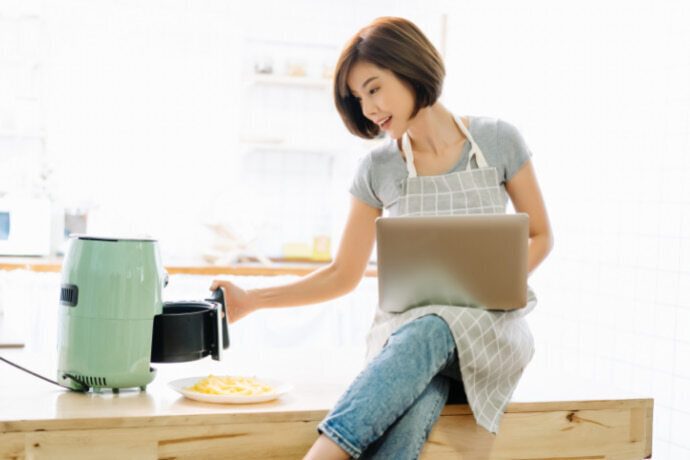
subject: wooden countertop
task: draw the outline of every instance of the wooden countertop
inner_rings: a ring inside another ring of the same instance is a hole
[[[229,348],[222,362],[208,358],[188,363],[151,363],[158,373],[145,392],[135,389],[122,389],[118,395],[104,389],[101,393],[90,392],[86,394],[64,390],[0,361],[0,432],[92,426],[95,422],[100,425],[135,426],[143,424],[170,425],[192,416],[217,417],[231,419],[251,417],[256,421],[275,421],[293,419],[295,413],[303,414],[326,409],[332,405],[361,367],[363,362],[363,353],[347,351],[325,353],[302,350],[268,350],[252,352],[234,350]],[[168,382],[180,378],[195,376],[206,376],[210,373],[217,375],[253,375],[285,381],[294,384],[294,390],[271,402],[257,404],[237,405],[205,403],[187,399],[167,386]],[[55,380],[57,357],[29,353],[21,350],[3,350],[1,356]]]
[[[207,458],[227,458],[228,449],[241,458],[301,458],[317,436],[316,427],[364,365],[364,350],[272,350],[254,351],[229,349],[222,362],[205,359],[189,363],[153,364],[159,373],[144,393],[136,389],[84,394],[63,390],[0,361],[0,458],[48,458],[52,455],[73,458],[104,451],[114,458],[199,458],[200,452]],[[421,458],[503,458],[520,453],[522,458],[639,458],[651,455],[651,440],[653,400],[564,375],[556,375],[538,367],[538,360],[528,366],[508,408],[497,437],[476,426],[469,405],[446,405]],[[271,402],[243,405],[205,403],[187,399],[167,386],[167,382],[178,378],[208,375],[253,375],[286,381],[295,385],[292,391]],[[20,350],[5,350],[2,355],[51,378],[55,372],[55,359],[44,355],[32,355]]]
[[[208,264],[202,261],[193,261],[173,264],[164,268],[170,274],[215,275],[264,276],[293,275],[304,276],[327,265],[329,262],[316,262],[309,260],[272,259],[273,265],[269,266],[255,261],[249,261],[231,265],[218,266]],[[62,257],[14,257],[0,256],[0,270],[9,270],[24,269],[39,272],[60,272],[62,265]],[[366,271],[365,276],[376,277],[376,265],[371,263]]]
[[[317,411],[328,409],[364,365],[363,353],[351,349],[320,351],[283,349],[253,352],[228,349],[223,361],[215,361],[209,358],[187,363],[152,363],[158,374],[144,393],[137,389],[123,390],[117,395],[105,389],[101,394],[91,392],[87,394],[68,391],[25,373],[0,361],[0,429],[7,430],[46,428],[70,419],[69,425],[87,424],[84,419],[118,419],[117,423],[137,424],[143,421],[138,417],[147,417],[146,423],[174,423],[173,418],[178,416],[215,415],[233,417],[251,414],[261,420],[275,420],[294,412]],[[555,375],[531,363],[526,370],[507,411],[517,412],[534,409],[535,402],[542,409],[561,407],[566,401],[573,410],[591,408],[613,401],[620,401],[620,407],[630,406],[630,402],[647,399],[634,394],[563,375]],[[296,386],[293,391],[270,403],[243,405],[211,404],[188,400],[167,386],[168,382],[178,378],[208,375],[257,375],[289,382]],[[18,350],[3,350],[3,356],[53,379],[56,371],[56,360]],[[152,421],[160,416],[164,419]]]

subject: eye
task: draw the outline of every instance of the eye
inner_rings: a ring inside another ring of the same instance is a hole
[[[377,89],[379,88],[374,88],[370,90],[370,94],[372,94],[372,95],[379,90]]]

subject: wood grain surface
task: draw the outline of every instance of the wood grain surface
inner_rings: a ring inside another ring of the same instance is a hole
[[[114,394],[110,391],[82,394],[63,390],[1,363],[0,372],[0,458],[70,458],[197,459],[201,458],[276,459],[302,458],[317,436],[316,427],[363,366],[362,350],[230,350],[222,362],[205,359],[191,363],[155,364],[157,376],[145,392],[133,389]],[[424,448],[421,459],[622,459],[643,458],[651,456],[653,400],[630,395],[567,376],[552,375],[536,366],[527,369],[495,436],[477,425],[468,405],[446,405]],[[294,384],[294,389],[278,399],[267,403],[240,405],[203,403],[184,398],[166,384],[177,378],[208,375],[254,375],[280,379]],[[54,356],[36,356],[20,350],[5,350],[4,355],[49,376],[55,369]]]

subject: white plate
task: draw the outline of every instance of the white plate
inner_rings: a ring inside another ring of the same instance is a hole
[[[273,386],[274,391],[269,393],[253,395],[221,395],[207,394],[183,389],[189,387],[209,376],[201,376],[199,377],[190,377],[176,380],[169,382],[169,386],[176,391],[188,398],[204,402],[244,404],[271,401],[292,390],[293,386],[284,382],[271,379],[266,379],[256,378],[261,382],[266,383]]]

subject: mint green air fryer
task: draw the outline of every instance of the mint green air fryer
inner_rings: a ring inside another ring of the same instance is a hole
[[[154,316],[163,313],[162,289],[167,283],[167,274],[163,267],[157,241],[153,239],[103,238],[74,234],[70,241],[70,247],[63,263],[58,332],[58,382],[77,390],[84,388],[80,381],[97,391],[101,388],[121,388],[140,387],[143,391],[155,376],[155,371],[150,365]]]

